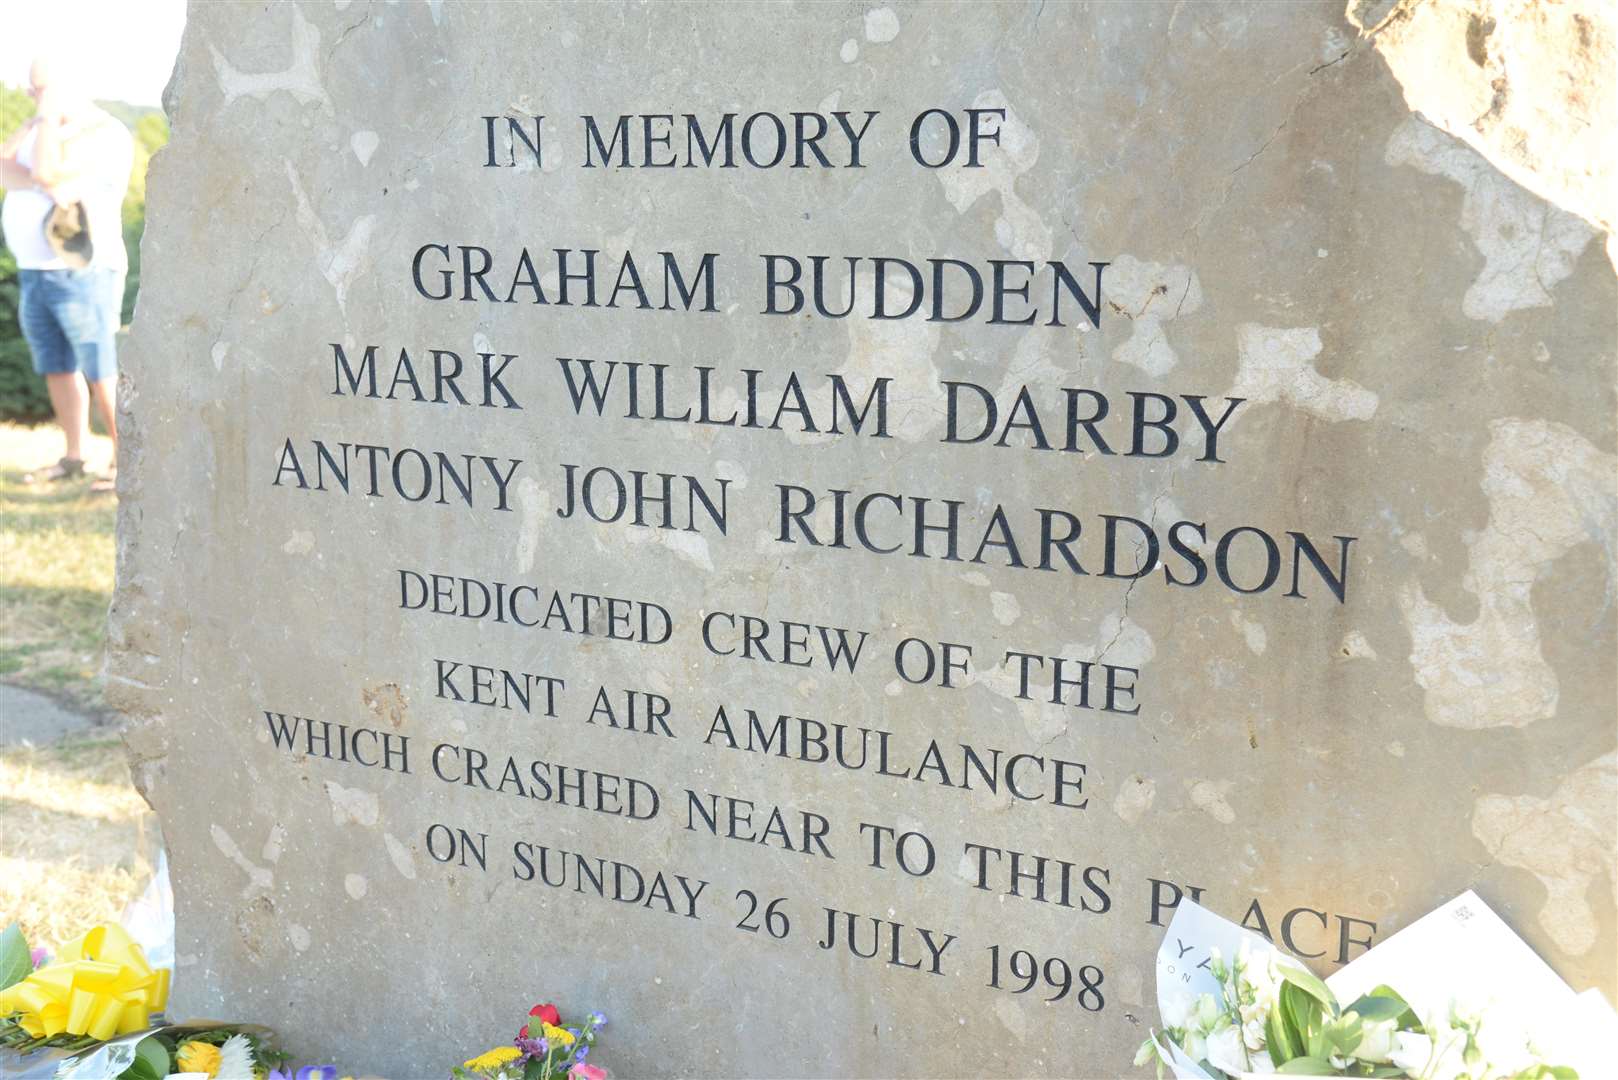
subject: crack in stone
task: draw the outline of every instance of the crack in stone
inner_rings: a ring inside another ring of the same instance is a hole
[[[1201,240],[1200,231],[1206,221],[1224,207],[1228,202],[1235,189],[1237,175],[1249,166],[1268,149],[1290,123],[1293,117],[1302,104],[1306,94],[1301,94],[1287,114],[1271,134],[1247,159],[1227,174],[1225,191],[1216,205],[1199,216],[1187,231]]]
[[[1189,292],[1192,281],[1192,275],[1188,274],[1185,286],[1182,292],[1182,295],[1176,307],[1175,318],[1179,316]]]
[[[284,208],[277,220],[266,227],[253,241],[254,255],[245,273],[242,277],[240,287],[233,293],[225,311],[226,321],[233,312],[236,303],[254,279],[254,275],[267,250],[264,242],[270,234],[286,223],[290,211]]]
[[[371,12],[368,5],[363,17],[343,30],[327,51],[326,56],[327,61],[330,61],[336,50],[351,33],[371,20]]]
[[[1344,51],[1335,58],[1319,65],[1311,69],[1308,74],[1312,76],[1337,64],[1349,56],[1349,55],[1355,51],[1352,47]]]
[[[1123,635],[1127,621],[1130,600],[1133,592],[1141,577],[1135,577],[1130,580],[1123,596],[1118,626],[1112,638],[1097,654],[1097,661],[1104,661],[1107,655]],[[1152,499],[1147,525],[1155,530],[1159,504],[1166,498],[1172,495],[1178,468],[1170,470],[1168,487]]]

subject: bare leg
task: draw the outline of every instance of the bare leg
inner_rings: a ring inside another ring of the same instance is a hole
[[[113,456],[111,468],[116,470],[117,458],[116,392],[116,378],[110,378],[89,383],[89,394],[93,400],[107,432],[113,443]]]
[[[77,373],[53,373],[46,375],[47,387],[55,416],[64,433],[66,445],[65,457],[74,460],[82,460],[84,443],[88,426],[88,396],[85,380]]]

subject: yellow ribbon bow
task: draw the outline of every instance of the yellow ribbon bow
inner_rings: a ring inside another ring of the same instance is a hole
[[[0,1016],[15,1016],[18,1024],[32,1037],[50,1037],[58,1034],[87,1035],[101,1041],[149,1027],[149,1014],[163,1010],[167,1001],[171,971],[151,968],[141,947],[119,926],[109,924],[95,928],[61,948],[55,961],[33,972],[21,982],[0,991]]]

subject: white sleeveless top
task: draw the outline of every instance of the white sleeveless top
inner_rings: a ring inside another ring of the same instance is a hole
[[[133,162],[133,141],[120,124],[109,116],[102,116],[101,122],[115,125],[118,138],[98,137],[95,145],[100,157],[80,179],[81,197],[87,211],[94,250],[92,268],[127,270],[128,260],[122,234],[121,207]],[[32,187],[7,191],[0,207],[0,227],[20,269],[62,269],[66,266],[46,241],[44,223],[55,203],[41,188]],[[32,168],[38,129],[29,132],[18,147],[17,162],[25,168]]]

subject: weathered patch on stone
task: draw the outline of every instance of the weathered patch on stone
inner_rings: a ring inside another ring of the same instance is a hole
[[[1412,643],[1410,658],[1431,722],[1458,728],[1522,727],[1557,714],[1559,678],[1542,653],[1540,622],[1533,605],[1533,585],[1550,564],[1584,541],[1607,545],[1618,528],[1618,457],[1600,452],[1570,427],[1553,422],[1506,419],[1494,422],[1484,455],[1482,488],[1489,501],[1489,521],[1480,534],[1468,544],[1468,568],[1462,585],[1477,598],[1478,614],[1471,622],[1457,623],[1427,597],[1418,580],[1403,587],[1398,599]],[[1597,584],[1611,596],[1615,588],[1608,547],[1607,579]]]
[[[1503,864],[1530,871],[1544,887],[1547,896],[1537,918],[1560,950],[1579,955],[1593,948],[1599,934],[1599,920],[1589,890],[1618,890],[1618,829],[1612,809],[1618,802],[1618,757],[1609,753],[1576,770],[1547,797],[1486,795],[1475,801],[1471,830],[1493,858]]]
[[[1322,419],[1332,421],[1367,420],[1377,411],[1378,395],[1348,379],[1327,379],[1314,368],[1314,360],[1323,348],[1317,328],[1273,328],[1247,323],[1238,328],[1239,371],[1228,396],[1241,397],[1256,405],[1282,401]]]

